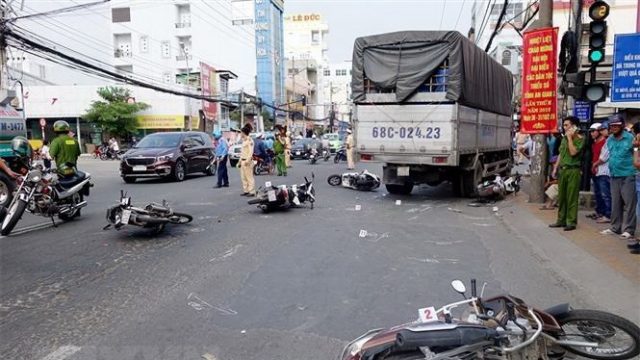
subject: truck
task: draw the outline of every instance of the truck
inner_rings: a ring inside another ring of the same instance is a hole
[[[468,39],[457,31],[404,31],[356,38],[354,45],[352,67],[353,130],[360,162],[383,162],[383,181],[390,194],[410,194],[415,185],[424,184],[435,186],[445,181],[451,181],[455,194],[468,196],[476,194],[478,184],[494,175],[508,175],[512,165],[513,93],[514,81],[511,73]]]
[[[16,158],[11,147],[11,140],[16,136],[26,136],[27,132],[25,119],[21,112],[17,111],[10,103],[15,97],[15,92],[11,91],[5,91],[4,95],[0,95],[0,156],[14,171],[17,170]],[[6,207],[11,201],[13,193],[15,189],[15,181],[11,179],[8,175],[0,170],[0,207]]]

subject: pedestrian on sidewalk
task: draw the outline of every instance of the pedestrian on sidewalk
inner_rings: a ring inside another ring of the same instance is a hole
[[[228,174],[227,169],[228,154],[229,146],[227,140],[223,138],[220,130],[216,130],[213,134],[216,144],[215,152],[217,168],[217,184],[216,188],[227,187],[229,186]]]
[[[582,151],[585,140],[578,130],[579,119],[573,116],[568,116],[563,121],[563,128],[565,135],[562,140],[560,148],[559,158],[554,167],[552,173],[552,177],[556,177],[560,168],[558,192],[558,204],[559,208],[556,222],[548,226],[554,228],[563,227],[565,231],[575,230],[577,225],[577,221],[579,197],[579,191],[581,175],[581,163]]]
[[[253,157],[254,143],[249,135],[252,131],[252,127],[250,124],[246,124],[241,130],[242,145],[240,159],[237,165],[240,169],[242,185],[243,189],[242,196],[255,196],[255,185],[253,173]]]
[[[640,153],[639,149],[640,145],[640,122],[636,122],[633,126],[632,130],[635,136],[634,143],[634,166],[636,169],[635,181],[636,195],[636,224],[640,223],[640,157]],[[628,246],[632,254],[640,254],[640,240],[636,235],[635,242],[631,242]]]
[[[593,140],[592,147],[592,175],[594,194],[596,205],[594,216],[590,216],[598,223],[610,223],[611,211],[610,175],[608,162],[609,154],[608,149],[605,145],[608,137],[608,124],[595,123],[590,126],[590,134]]]
[[[285,160],[286,152],[285,154],[286,142],[286,133],[285,129],[281,126],[277,125],[276,129],[278,130],[274,144],[274,152],[276,155],[275,161],[276,165],[277,176],[287,176],[287,168]]]
[[[621,238],[631,241],[634,237],[636,225],[636,212],[637,198],[635,188],[636,169],[634,166],[633,156],[634,148],[634,136],[629,132],[624,130],[624,120],[620,114],[612,115],[609,121],[609,126],[611,133],[606,143],[609,153],[609,167],[611,178],[611,196],[612,200],[611,223],[611,228],[601,231],[601,234],[619,234]]]

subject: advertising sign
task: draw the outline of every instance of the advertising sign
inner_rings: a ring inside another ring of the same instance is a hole
[[[633,34],[616,34],[614,42],[614,52],[612,70],[612,79],[611,102],[633,102],[640,101],[640,32]]]
[[[138,125],[137,129],[183,129],[185,124],[185,119],[184,115],[137,115]]]
[[[201,83],[202,95],[205,97],[209,97],[213,98],[217,97],[218,79],[215,68],[212,67],[200,61],[201,77]],[[202,103],[203,111],[207,119],[215,120],[217,115],[218,102],[211,102],[203,100]]]
[[[523,40],[523,72],[522,81],[521,132],[531,134],[557,132],[557,76],[556,72],[557,66],[557,34],[558,28],[543,28],[525,32]]]

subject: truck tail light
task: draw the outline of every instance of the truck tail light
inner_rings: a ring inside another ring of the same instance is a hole
[[[373,161],[373,155],[367,154],[361,154],[361,160],[366,161]]]
[[[448,156],[437,156],[432,158],[432,162],[438,164],[447,163],[448,159]]]

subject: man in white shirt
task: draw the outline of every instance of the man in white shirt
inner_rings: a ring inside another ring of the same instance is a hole
[[[594,141],[592,145],[592,170],[594,189],[594,194],[596,202],[596,217],[591,216],[599,223],[610,223],[611,211],[610,171],[608,162],[609,158],[609,152],[606,143],[608,135],[608,127],[606,123],[593,123],[590,128],[590,133]]]

